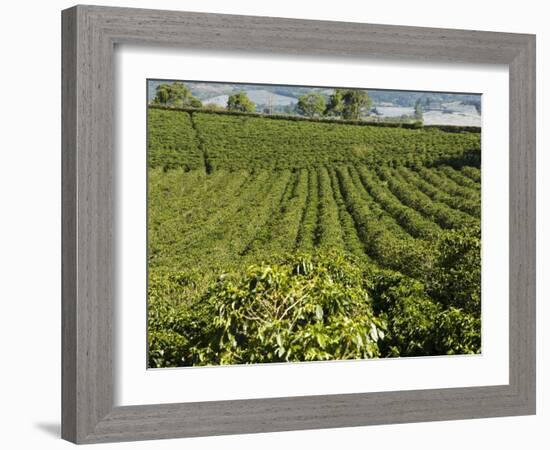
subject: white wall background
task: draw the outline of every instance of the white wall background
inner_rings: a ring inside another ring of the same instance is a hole
[[[0,379],[1,447],[11,449],[23,448],[62,449],[71,445],[59,439],[60,397],[60,34],[60,10],[73,5],[70,1],[53,0],[46,2],[32,1],[4,2],[0,18],[1,99],[6,106],[0,109],[0,207],[0,280],[1,284],[0,343],[2,349]],[[550,102],[548,59],[550,55],[546,44],[550,39],[545,2],[535,0],[497,1],[462,0],[452,4],[435,0],[362,2],[351,0],[304,2],[285,0],[267,3],[250,0],[200,0],[115,1],[103,0],[102,4],[109,5],[272,16],[533,33],[537,33],[538,145],[538,378],[538,416],[279,433],[269,434],[116,444],[117,448],[147,449],[152,448],[226,449],[335,448],[479,449],[494,448],[501,450],[522,448],[543,449],[549,446],[550,402],[547,365],[550,335],[543,327],[550,323],[550,311],[543,303],[548,290],[547,255],[549,240],[544,231],[549,225],[549,208],[543,205],[550,183],[542,179],[550,161],[542,152],[548,144],[548,133],[544,126],[550,119],[544,106]]]

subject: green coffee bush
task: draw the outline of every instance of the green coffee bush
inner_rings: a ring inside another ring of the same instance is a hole
[[[384,323],[374,316],[367,291],[362,286],[362,271],[348,259],[335,253],[326,256],[316,255],[292,256],[277,264],[252,266],[241,276],[223,278],[208,292],[206,300],[216,309],[217,315],[213,320],[212,334],[201,340],[197,348],[199,363],[229,364],[263,362],[328,360],[337,359],[370,358],[380,356],[378,341],[384,337]]]
[[[385,323],[374,315],[368,293],[363,286],[363,272],[351,259],[338,254],[293,256],[282,259],[274,264],[251,266],[242,274],[221,277],[201,299],[202,315],[189,305],[157,301],[151,303],[149,308],[150,332],[150,366],[225,364],[367,358],[381,357],[378,344],[384,337]]]

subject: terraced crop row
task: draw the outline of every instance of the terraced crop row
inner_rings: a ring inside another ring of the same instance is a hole
[[[168,268],[196,273],[216,273],[271,258],[275,255],[296,251],[310,252],[316,249],[347,251],[379,265],[416,277],[422,277],[423,263],[430,259],[429,245],[446,229],[458,229],[479,226],[480,219],[441,201],[440,197],[427,195],[417,187],[418,181],[413,175],[410,182],[396,170],[380,170],[379,174],[364,165],[342,165],[335,167],[320,166],[308,169],[273,171],[239,172],[217,171],[207,176],[197,171],[186,172],[182,170],[165,173],[158,168],[149,173],[149,263],[152,270]]]
[[[183,168],[189,170],[204,168],[204,156],[199,146],[196,130],[189,114],[181,111],[166,111],[155,109],[148,109],[147,133],[148,149],[148,167],[161,167],[165,169]]]
[[[436,128],[412,129],[303,121],[279,120],[260,117],[234,116],[212,113],[149,109],[149,167],[161,167],[168,169],[178,166],[190,170],[203,166],[209,170],[268,169],[292,169],[323,165],[346,164],[352,162],[373,164],[382,162],[395,166],[406,164],[413,166],[432,165],[439,161],[460,160],[468,153],[480,151],[480,134],[475,132],[448,132]],[[466,173],[460,176],[469,179]],[[469,177],[476,177],[472,171]]]
[[[262,322],[241,302],[259,303],[262,312],[283,310],[256,293],[256,284],[270,275],[273,289],[292,290],[272,302],[302,299],[302,289],[322,289],[307,298],[311,303],[328,294],[332,301],[295,314],[291,327],[312,315],[315,329],[320,332],[321,319],[339,304],[346,310],[334,346],[349,332],[352,344],[357,339],[354,331],[372,320],[388,332],[371,350],[359,356],[407,356],[480,352],[481,270],[480,266],[481,171],[474,164],[481,145],[478,132],[449,132],[438,129],[406,129],[193,112],[150,109],[148,125],[148,277],[150,363],[153,367],[255,361],[226,358],[217,346],[239,353],[246,334],[254,355],[271,360],[288,358],[291,352],[304,351],[306,360],[339,358],[340,352],[330,353],[322,336],[318,354],[307,348],[314,336],[308,331],[299,342],[293,333],[282,350],[281,332],[290,333],[285,321]],[[260,271],[288,260],[289,256],[307,261],[322,261],[319,272],[306,279],[307,287],[295,287],[288,273],[275,275]],[[235,329],[213,329],[230,309],[238,316],[237,325],[249,320],[238,343]],[[277,350],[263,351],[268,340],[266,333],[249,331],[264,326],[280,326],[271,339]],[[238,288],[230,282],[248,277],[251,269],[256,275]],[[348,311],[350,292],[359,302]],[[342,291],[341,278],[354,281]],[[342,266],[349,272],[338,273]]]
[[[466,166],[456,169],[444,164],[436,164],[439,158],[457,157],[479,147],[479,133],[452,133],[434,129],[408,129],[299,121],[274,120],[257,117],[233,116],[208,113],[150,109],[148,126],[149,202],[149,262],[151,266],[171,270],[223,270],[279,252],[302,251],[337,248],[407,273],[419,273],[418,265],[412,262],[423,252],[424,243],[436,238],[444,230],[473,227],[480,222],[480,168]]]

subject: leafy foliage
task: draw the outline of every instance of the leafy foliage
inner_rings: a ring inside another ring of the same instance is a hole
[[[255,104],[250,100],[245,92],[239,92],[229,96],[227,104],[227,109],[230,111],[247,112],[251,112],[255,111]]]
[[[326,108],[325,101],[322,95],[314,92],[300,96],[296,107],[299,113],[308,116],[312,117],[323,114]]]
[[[407,277],[398,272],[384,270],[374,273],[372,287],[375,308],[375,312],[387,322],[388,334],[382,348],[383,352],[389,356],[422,356],[434,354],[435,340],[435,319],[442,308],[427,296],[423,285],[420,281]]]
[[[171,83],[164,83],[157,86],[156,91],[156,95],[151,103],[158,105],[167,105],[175,107],[185,107],[200,108],[202,104],[199,99],[193,96],[190,89],[182,82],[175,82]]]
[[[149,307],[149,364],[153,367],[160,367],[184,365],[221,364],[367,358],[380,356],[378,342],[384,338],[385,323],[374,316],[368,294],[362,284],[362,271],[348,258],[336,253],[325,255],[292,255],[270,265],[250,266],[245,272],[235,276],[223,275],[192,308],[185,304],[162,299],[155,295],[158,285],[154,288]],[[170,282],[177,286],[177,281],[172,278]]]
[[[424,283],[417,279],[407,277],[398,272],[374,269],[371,278],[373,280],[371,293],[376,315],[387,323],[387,336],[380,343],[381,354],[388,357],[395,356],[423,356],[479,353],[481,348],[481,325],[479,313],[473,314],[456,307],[441,303],[429,295]]]
[[[326,110],[326,114],[340,116],[347,120],[357,120],[363,111],[368,112],[372,103],[367,91],[355,89],[336,89],[334,93],[330,97]]]
[[[462,309],[477,316],[481,315],[481,231],[479,225],[472,228],[447,231],[440,236],[437,249],[437,255],[428,285],[430,294],[439,301],[447,305]]]
[[[199,362],[227,364],[263,362],[327,360],[334,359],[369,358],[379,356],[378,341],[384,337],[384,324],[373,315],[367,293],[362,287],[361,272],[343,257],[335,255],[325,256],[293,256],[279,264],[252,266],[241,276],[234,279],[227,277],[218,282],[207,294],[207,301],[213,305],[217,312],[212,329],[213,335],[203,336],[205,347],[198,349]]]
[[[148,167],[160,167],[166,170],[171,169],[182,168],[186,171],[203,167],[203,155],[198,145],[197,134],[193,126],[190,115],[186,112],[178,111],[170,111],[170,115],[159,109],[149,108],[148,113],[148,133],[147,140],[148,148],[147,161]]]
[[[423,282],[397,272],[362,263],[353,257],[334,251],[326,253],[298,254],[281,257],[273,263],[249,266],[246,270],[220,276],[198,299],[183,302],[179,295],[192,280],[185,275],[154,277],[149,289],[149,366],[154,367],[174,367],[186,365],[202,365],[302,361],[447,354],[478,353],[481,344],[479,315],[437,301],[429,296]]]

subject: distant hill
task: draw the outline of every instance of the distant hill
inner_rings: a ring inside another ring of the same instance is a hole
[[[430,92],[408,91],[389,90],[367,89],[368,93],[372,100],[374,105],[378,105],[391,104],[395,106],[408,107],[414,107],[418,99],[425,106],[428,101],[440,103],[461,103],[480,104],[481,100],[479,94],[462,94],[446,93]]]
[[[266,105],[271,104],[274,106],[287,106],[297,102],[297,98],[276,94],[266,90],[248,90],[244,91],[252,102],[257,105]],[[227,105],[229,95],[220,95],[210,98],[206,98],[202,100],[204,104],[215,104],[224,107]]]

